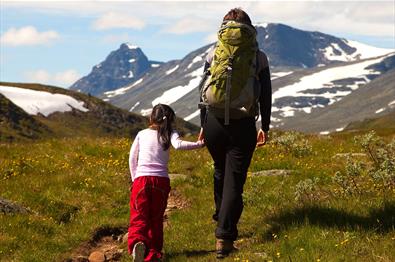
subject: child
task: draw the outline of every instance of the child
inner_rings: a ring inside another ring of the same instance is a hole
[[[170,183],[167,166],[169,158],[169,150],[170,144],[176,149],[193,149],[203,147],[204,145],[203,141],[191,142],[181,140],[177,132],[173,131],[172,126],[175,119],[175,113],[169,106],[162,104],[158,104],[153,109],[150,118],[150,127],[139,132],[136,137],[131,147],[129,159],[129,163],[133,184],[131,191],[130,204],[130,225],[128,231],[128,250],[133,256],[135,261],[159,261],[162,256],[161,252],[163,245],[163,217],[167,204],[167,200],[170,189]]]

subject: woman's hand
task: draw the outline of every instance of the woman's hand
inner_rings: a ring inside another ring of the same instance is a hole
[[[257,137],[257,142],[256,146],[258,147],[262,147],[261,146],[265,145],[268,139],[268,132],[264,132],[261,128],[258,132]]]
[[[204,141],[204,137],[203,128],[202,129],[201,127],[200,132],[198,136],[198,141]]]
[[[205,145],[204,137],[203,128],[201,128],[200,133],[199,133],[197,142],[199,142],[201,146],[202,147],[206,146]]]

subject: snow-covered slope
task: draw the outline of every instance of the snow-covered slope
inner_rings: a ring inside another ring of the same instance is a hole
[[[369,82],[369,77],[376,75],[380,75],[381,72],[367,68],[370,66],[382,62],[386,56],[365,61],[330,68],[321,70],[321,71],[304,76],[296,83],[278,88],[273,94],[273,107],[272,111],[277,116],[274,121],[281,122],[281,118],[293,116],[296,111],[302,111],[309,113],[313,108],[326,106],[341,100],[345,96],[350,94],[359,87]],[[349,79],[347,82],[341,83],[338,82],[344,79]],[[279,127],[277,124],[273,126]]]
[[[8,86],[0,86],[0,93],[10,100],[16,105],[23,109],[27,114],[34,115],[41,114],[47,117],[49,115],[56,112],[66,112],[71,111],[73,108],[84,112],[90,111],[84,107],[84,102],[79,101],[72,97],[67,95],[61,94],[53,94],[48,92]]]

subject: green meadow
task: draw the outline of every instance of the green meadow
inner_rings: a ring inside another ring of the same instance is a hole
[[[240,249],[222,261],[395,261],[395,136],[393,132],[377,135],[373,133],[342,133],[329,136],[305,135],[292,132],[278,132],[274,131],[268,144],[255,150],[244,191],[244,210],[239,225],[239,238],[235,245]],[[0,143],[0,196],[28,209],[27,213],[0,213],[0,261],[65,261],[83,243],[91,239],[94,231],[102,227],[127,228],[129,216],[129,195],[130,181],[128,169],[128,154],[132,140],[124,138],[107,138],[82,137],[70,138],[45,139],[32,142]],[[193,151],[171,151],[169,172],[187,176],[172,181],[172,188],[178,192],[186,203],[185,207],[171,211],[165,228],[165,261],[215,261],[215,224],[211,217],[214,210],[212,177],[213,163],[206,148]],[[269,170],[284,170],[284,175],[271,174]],[[131,261],[125,251],[121,261]],[[125,243],[119,246],[126,251]]]

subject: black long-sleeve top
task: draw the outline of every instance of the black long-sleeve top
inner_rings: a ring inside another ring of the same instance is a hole
[[[259,104],[261,120],[261,129],[266,132],[270,129],[270,124],[272,101],[272,89],[270,75],[270,71],[268,62],[267,57],[263,52],[259,51],[258,56],[260,69],[258,74],[260,85],[261,90],[259,100]],[[201,127],[206,119],[206,108],[202,108],[200,113],[201,121]],[[206,61],[204,67],[204,71],[206,71],[210,65],[210,63]]]

